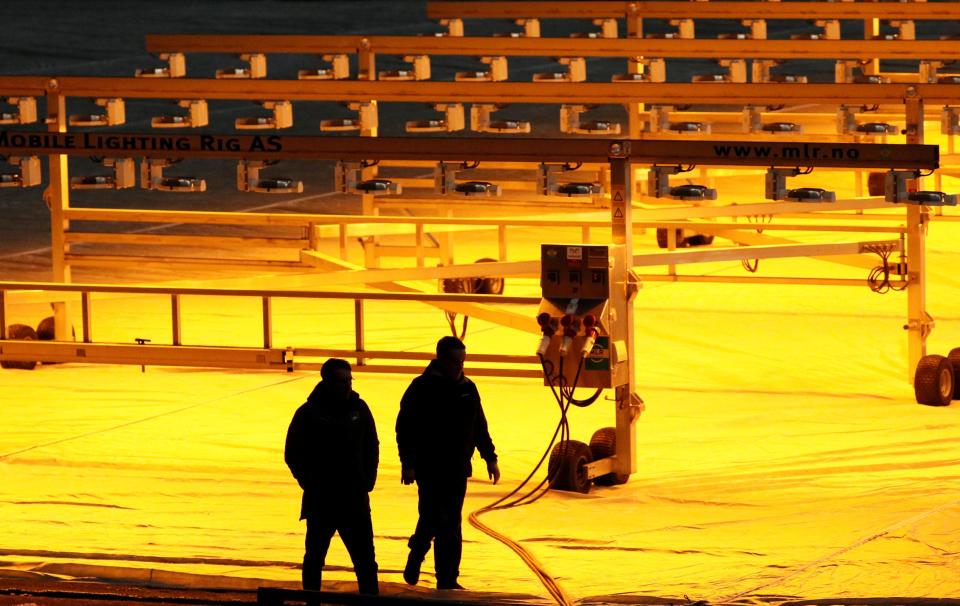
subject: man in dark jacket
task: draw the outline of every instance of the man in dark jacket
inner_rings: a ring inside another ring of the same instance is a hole
[[[321,382],[317,384],[305,403],[296,412],[288,430],[285,448],[285,461],[303,491],[300,519],[306,519],[307,526],[302,574],[303,589],[320,590],[323,564],[333,535],[338,532],[351,557],[357,578],[359,593],[378,595],[378,568],[375,558],[369,494],[375,484],[379,459],[379,445],[374,419],[367,405],[352,389],[351,367],[345,360],[333,358],[326,361],[321,368]]]
[[[462,549],[461,516],[468,477],[472,474],[471,459],[475,448],[486,462],[489,478],[496,484],[500,476],[494,445],[490,437],[479,394],[474,383],[462,374],[467,349],[461,340],[448,336],[440,339],[436,348],[436,357],[419,377],[413,380],[402,398],[396,428],[403,484],[417,483],[419,496],[419,519],[414,533],[408,543],[410,551],[404,572],[404,580],[414,586],[419,579],[421,565],[434,540],[437,589],[464,589],[457,582]]]

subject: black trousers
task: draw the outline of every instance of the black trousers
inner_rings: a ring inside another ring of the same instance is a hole
[[[362,498],[355,496],[349,499],[345,499],[335,506],[325,507],[323,511],[312,513],[306,518],[307,526],[305,544],[305,552],[302,569],[302,582],[304,590],[320,590],[322,571],[331,540],[335,532],[339,534],[351,558],[357,578],[359,593],[378,594],[378,567],[375,557],[371,516],[368,494],[364,493]]]
[[[446,478],[442,480],[417,476],[419,499],[418,507],[419,517],[415,532],[408,542],[411,552],[411,557],[422,561],[434,541],[434,557],[437,585],[451,585],[458,580],[462,549],[461,517],[467,482],[467,477]]]

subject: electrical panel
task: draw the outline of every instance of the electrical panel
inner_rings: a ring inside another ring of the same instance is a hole
[[[565,245],[543,244],[541,248],[541,277],[542,297],[549,298],[609,299],[609,258],[607,246],[587,245]]]
[[[611,331],[612,314],[610,310],[611,286],[611,274],[614,262],[611,247],[603,245],[580,245],[542,244],[541,249],[541,277],[542,299],[537,319],[543,335],[537,353],[543,356],[546,384],[585,387],[613,387],[622,383],[625,363],[618,358]]]

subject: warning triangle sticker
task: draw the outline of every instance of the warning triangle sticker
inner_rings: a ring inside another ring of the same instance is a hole
[[[613,195],[613,201],[623,201],[623,195],[621,191],[615,191]]]
[[[623,214],[621,209],[617,208],[614,212],[614,218],[623,218]]]

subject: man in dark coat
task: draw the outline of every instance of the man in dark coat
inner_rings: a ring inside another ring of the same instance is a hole
[[[419,579],[421,565],[433,541],[437,589],[464,589],[457,582],[462,549],[461,518],[467,479],[472,474],[471,459],[475,448],[485,461],[489,478],[496,484],[500,476],[496,454],[475,384],[462,373],[467,349],[461,340],[448,336],[440,339],[436,348],[436,359],[432,360],[423,373],[412,381],[402,398],[396,428],[403,484],[417,483],[419,496],[419,519],[414,533],[408,543],[410,551],[404,572],[404,580],[414,586]]]
[[[378,568],[375,558],[369,494],[375,484],[379,459],[379,445],[374,419],[367,405],[352,389],[351,367],[345,360],[333,358],[326,361],[321,368],[321,379],[303,405],[296,412],[286,434],[285,461],[303,491],[300,519],[306,519],[307,526],[302,574],[303,589],[320,591],[322,570],[331,539],[338,532],[351,557],[357,578],[359,593],[378,595]]]

